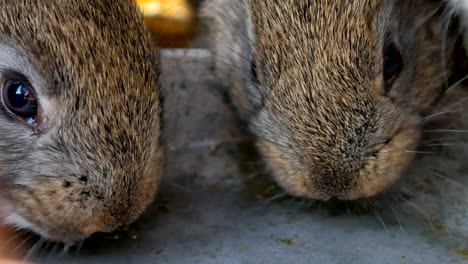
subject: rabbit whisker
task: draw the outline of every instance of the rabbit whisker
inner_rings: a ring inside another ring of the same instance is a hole
[[[468,130],[464,130],[448,129],[438,129],[434,130],[425,130],[422,132],[429,133],[468,133]]]
[[[434,143],[432,144],[423,144],[420,146],[425,147],[430,147],[445,146],[456,146],[460,144],[454,143]]]
[[[13,236],[9,238],[4,242],[2,242],[2,245],[0,247],[0,251],[2,251],[13,242],[19,237],[24,234],[21,233],[19,232],[17,233]]]
[[[463,184],[464,183],[459,182],[441,174],[434,171],[429,170],[428,173],[432,175],[448,182],[460,187],[465,188],[467,187]]]
[[[434,152],[428,151],[418,151],[408,150],[406,151],[405,152],[405,153],[409,153],[422,154],[434,154]]]
[[[454,88],[458,86],[466,80],[468,79],[468,75],[465,76],[459,80],[449,87],[447,88],[446,92],[448,92]]]
[[[62,256],[64,256],[69,255],[70,251],[73,246],[74,245],[68,244],[64,244],[63,249],[61,255]]]
[[[396,211],[391,205],[390,203],[387,203],[389,207],[393,213],[397,222],[398,222],[401,232],[404,232],[404,229],[402,225],[399,217]]]
[[[206,139],[185,144],[181,146],[169,146],[169,151],[174,152],[182,150],[186,150],[199,149],[217,147],[221,145],[228,144],[236,144],[245,143],[253,140],[253,138],[247,137],[233,137],[235,138],[227,139]]]
[[[467,100],[468,100],[468,96],[464,97],[458,101],[454,103],[450,106],[447,108],[452,109],[459,105]]]
[[[78,244],[76,248],[76,254],[74,255],[79,256],[81,253],[81,251],[83,247],[84,241],[85,240],[81,240]]]
[[[426,212],[425,212],[420,208],[413,202],[411,201],[407,201],[408,204],[412,207],[419,213],[423,216],[430,225],[432,230],[435,231],[436,229],[434,224],[431,220]]]
[[[20,242],[11,252],[13,253],[11,254],[14,254],[24,246],[31,238],[31,236],[28,236]]]
[[[388,231],[387,227],[383,219],[380,214],[380,213],[377,212],[377,210],[374,210],[374,213],[381,224],[385,231],[385,232],[389,232]]]
[[[26,260],[30,259],[36,252],[39,248],[40,251],[40,249],[43,244],[45,240],[42,238],[40,238],[28,251],[24,258]]]
[[[425,120],[429,121],[428,120],[433,118],[436,117],[443,115],[448,114],[459,111],[457,110],[446,110],[448,111],[444,111],[436,113],[426,116],[421,119]]]

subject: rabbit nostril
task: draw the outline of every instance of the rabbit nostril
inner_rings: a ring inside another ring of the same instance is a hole
[[[366,156],[372,159],[377,159],[381,151],[392,142],[393,138],[387,138],[379,143],[372,146],[367,153],[367,155]]]
[[[393,138],[389,138],[387,139],[382,143],[385,145],[387,145],[391,143],[392,139]]]

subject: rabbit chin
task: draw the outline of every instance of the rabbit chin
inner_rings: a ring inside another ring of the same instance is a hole
[[[19,214],[15,212],[9,214],[4,218],[3,222],[6,226],[10,226],[18,230],[22,230],[31,231],[36,234],[39,235],[44,238],[47,238],[47,234],[35,225]]]
[[[56,241],[54,239],[50,239],[50,235],[45,231],[36,225],[32,223],[24,217],[18,213],[14,212],[13,212],[7,215],[6,216],[2,221],[2,224],[8,227],[11,227],[18,231],[23,231],[30,232],[39,236],[43,239],[54,241]]]

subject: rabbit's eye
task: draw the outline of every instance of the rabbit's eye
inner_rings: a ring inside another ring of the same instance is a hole
[[[402,70],[403,64],[402,58],[400,53],[398,49],[394,43],[392,43],[384,48],[384,67],[383,72],[385,84],[385,89],[386,91],[390,90],[391,86]]]
[[[38,110],[38,106],[36,98],[34,94],[30,88],[22,82],[13,80],[8,80],[3,84],[1,96],[1,102],[3,106],[8,112],[17,117],[21,118],[25,120],[29,123],[34,122]]]

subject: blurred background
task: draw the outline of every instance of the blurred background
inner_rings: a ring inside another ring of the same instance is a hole
[[[157,45],[163,48],[183,48],[188,47],[195,34],[197,23],[197,19],[196,14],[200,4],[201,0],[135,0],[139,6],[145,18],[145,23],[147,27],[152,33]]]

